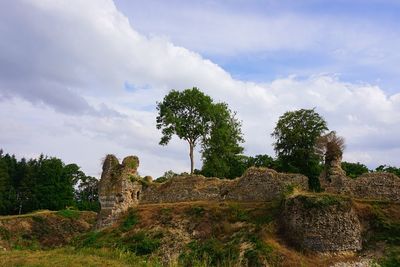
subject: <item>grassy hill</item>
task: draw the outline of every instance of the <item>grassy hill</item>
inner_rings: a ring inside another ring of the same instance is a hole
[[[209,202],[200,202],[142,205],[129,211],[115,226],[99,231],[91,230],[97,214],[91,212],[63,211],[56,212],[44,211],[26,215],[0,217],[0,244],[4,251],[0,252],[0,266],[183,266],[331,266],[340,262],[375,262],[385,266],[398,266],[400,251],[400,205],[385,202],[355,201],[354,207],[363,225],[364,232],[363,241],[363,250],[358,253],[330,253],[318,254],[291,247],[280,235],[279,222],[280,202],[256,203]]]

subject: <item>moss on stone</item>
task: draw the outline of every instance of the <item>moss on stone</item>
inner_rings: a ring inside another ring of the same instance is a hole
[[[139,164],[139,160],[137,156],[127,156],[129,157],[125,157],[122,163],[123,166],[126,167],[131,168],[129,169],[134,169],[136,170],[138,168]]]

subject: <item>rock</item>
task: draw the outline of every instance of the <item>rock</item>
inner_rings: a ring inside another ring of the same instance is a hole
[[[313,195],[299,195],[288,198],[285,202],[282,217],[283,235],[292,243],[302,249],[317,252],[350,251],[356,251],[360,250],[362,245],[361,238],[361,225],[357,216],[352,207],[352,202],[349,198],[337,195],[321,194],[315,194]]]

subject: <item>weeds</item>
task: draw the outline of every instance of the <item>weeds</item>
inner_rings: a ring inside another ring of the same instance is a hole
[[[127,216],[121,225],[121,230],[126,231],[130,230],[131,228],[139,222],[139,218],[136,211],[134,209],[130,209]]]

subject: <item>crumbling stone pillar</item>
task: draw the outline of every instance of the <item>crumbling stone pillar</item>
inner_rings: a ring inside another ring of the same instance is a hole
[[[99,184],[99,199],[101,206],[101,210],[98,217],[97,226],[99,228],[113,224],[122,212],[127,211],[129,207],[135,206],[138,204],[142,187],[137,171],[139,164],[139,159],[135,156],[129,156],[124,159],[120,165],[117,158],[113,155],[107,155],[103,164],[103,170]]]

